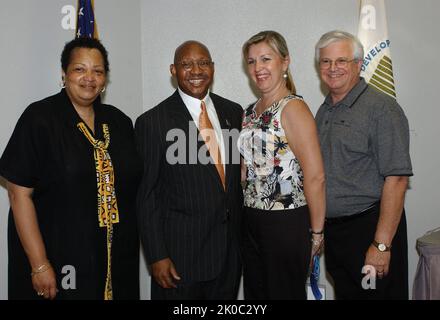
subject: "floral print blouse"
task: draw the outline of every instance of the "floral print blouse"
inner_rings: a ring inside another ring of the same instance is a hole
[[[303,188],[303,173],[298,161],[289,146],[284,130],[281,125],[281,114],[283,109],[290,100],[303,98],[292,94],[283,98],[272,105],[258,117],[255,110],[256,103],[245,109],[240,137],[240,150],[247,168],[246,185],[244,189],[244,205],[248,207],[265,210],[277,210],[292,209],[307,205]]]

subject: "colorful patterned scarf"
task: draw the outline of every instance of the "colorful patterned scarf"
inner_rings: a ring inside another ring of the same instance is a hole
[[[104,141],[95,139],[89,131],[84,123],[81,122],[76,125],[94,147],[94,156],[96,169],[97,183],[98,213],[99,227],[107,227],[107,274],[104,295],[104,300],[112,300],[113,298],[111,271],[111,254],[113,235],[113,223],[119,223],[119,216],[115,189],[114,184],[114,171],[111,159],[107,149],[110,143],[110,136],[109,129],[107,124],[103,124]]]

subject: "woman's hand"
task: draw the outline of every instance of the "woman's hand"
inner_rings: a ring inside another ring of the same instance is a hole
[[[309,265],[309,270],[311,270],[313,263],[313,259],[317,254],[318,256],[322,253],[324,245],[324,235],[322,234],[313,234],[312,232],[311,236],[311,240],[312,244],[310,260]]]
[[[320,255],[324,246],[324,235],[322,234],[313,234],[313,232],[311,236],[312,248],[312,252],[311,256],[312,258],[316,255]]]
[[[37,294],[47,299],[53,299],[56,295],[56,279],[54,271],[47,259],[46,251],[42,235],[39,227],[36,209],[32,197],[34,189],[18,185],[8,181],[7,186],[8,194],[18,235],[27,257],[32,268],[32,281],[33,287],[37,292]]]
[[[37,295],[43,297],[47,299],[53,300],[56,296],[58,291],[57,289],[56,278],[55,273],[49,262],[47,262],[34,270],[31,275],[32,279],[32,283]]]

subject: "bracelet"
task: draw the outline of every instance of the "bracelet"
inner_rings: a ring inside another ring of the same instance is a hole
[[[309,231],[312,235],[313,234],[319,235],[324,234],[324,229],[322,229],[322,230],[317,232],[312,230],[310,227]]]
[[[48,262],[41,265],[35,269],[32,269],[31,276],[33,276],[37,274],[46,272],[47,270],[51,268],[49,261],[46,261]]]
[[[312,244],[315,246],[319,246],[322,242],[324,238],[325,237],[323,237],[319,238],[318,240],[316,240],[312,238],[311,239]]]

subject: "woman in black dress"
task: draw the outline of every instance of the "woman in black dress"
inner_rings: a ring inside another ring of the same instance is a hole
[[[100,94],[104,91],[109,67],[107,52],[99,40],[87,38],[77,38],[66,44],[61,57],[64,88],[57,94],[30,105],[21,116],[0,161],[0,174],[6,179],[11,206],[8,229],[9,285],[9,299],[139,299],[139,244],[136,225],[135,200],[142,165],[135,150],[132,122],[126,115],[113,106],[101,104]]]

